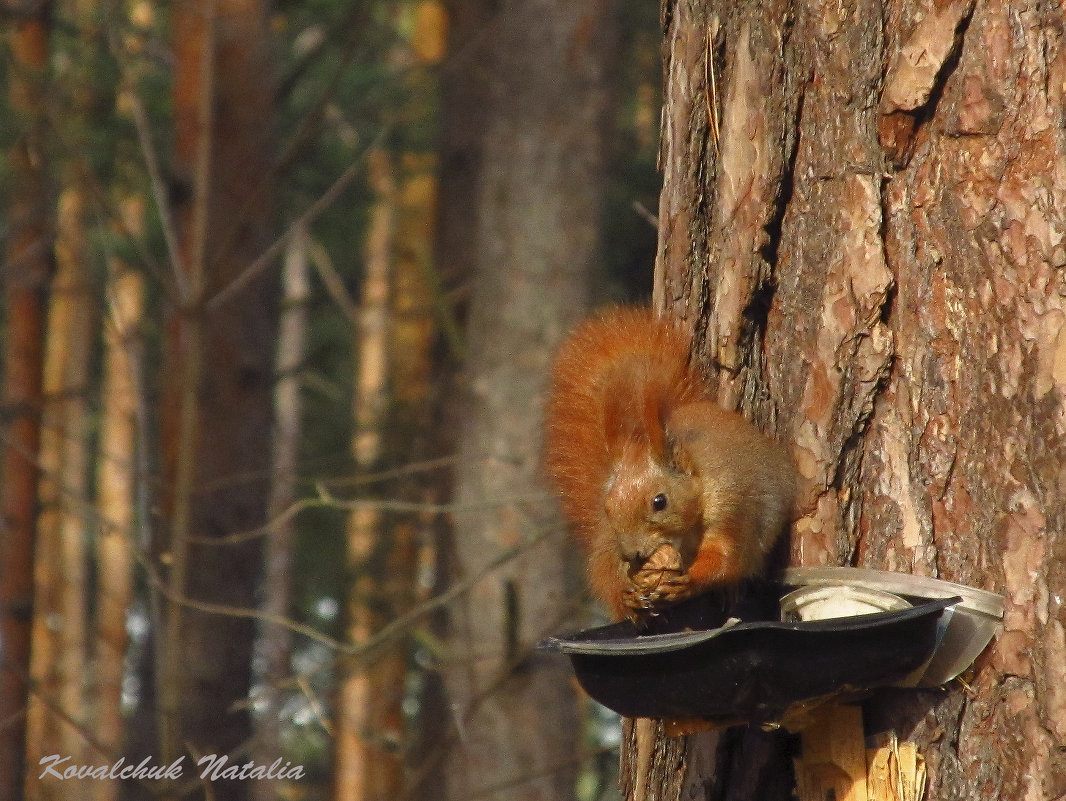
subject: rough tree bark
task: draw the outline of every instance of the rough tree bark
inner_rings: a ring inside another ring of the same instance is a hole
[[[717,385],[719,398],[790,442],[805,485],[790,548],[795,565],[846,564],[935,576],[1001,592],[1007,597],[1004,629],[965,680],[942,689],[866,702],[867,728],[890,728],[918,744],[929,765],[928,798],[1058,798],[1066,791],[1066,708],[1061,687],[1066,661],[1064,626],[1063,437],[1066,432],[1066,134],[1064,14],[1062,6],[908,0],[755,4],[668,0],[664,6],[666,100],[657,302],[695,329],[697,358]],[[781,741],[747,732],[658,742],[653,798],[787,798],[791,782]]]
[[[471,236],[474,269],[468,319],[469,349],[464,391],[466,417],[459,441],[454,542],[455,578],[478,576],[489,562],[524,542],[537,541],[504,566],[479,580],[453,610],[448,687],[457,734],[447,762],[449,799],[500,794],[512,799],[571,797],[578,743],[572,691],[563,665],[530,652],[539,638],[559,627],[568,611],[567,563],[574,548],[561,537],[534,537],[550,519],[539,472],[542,385],[552,347],[582,313],[598,248],[599,217],[602,200],[607,67],[613,21],[612,4],[595,2],[505,3],[499,5],[487,25],[490,53],[486,83],[475,87],[490,92],[480,160],[473,168],[478,179],[474,222],[451,219]],[[454,154],[478,151],[453,140]]]

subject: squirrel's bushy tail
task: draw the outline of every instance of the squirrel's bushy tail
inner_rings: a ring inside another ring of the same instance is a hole
[[[647,448],[651,457],[660,462],[665,456],[663,421],[671,409],[684,404],[706,399],[706,392],[689,367],[690,339],[670,321],[658,318],[650,309],[617,307],[602,312],[579,325],[562,344],[555,359],[546,411],[545,468],[562,495],[564,512],[586,544],[592,543],[596,525],[602,520],[605,485],[623,446]]]

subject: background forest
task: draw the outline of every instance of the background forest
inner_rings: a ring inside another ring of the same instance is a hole
[[[579,708],[566,667],[531,650],[541,635],[589,621],[578,572],[539,478],[539,387],[553,345],[593,302],[648,296],[656,233],[660,25],[653,4],[554,0],[524,4],[463,0],[5,0],[0,6],[0,236],[3,270],[0,448],[0,799],[245,798],[605,798],[614,793],[613,724]],[[49,754],[67,758],[55,767],[183,764],[178,780],[61,779],[40,767]],[[243,780],[224,767],[276,765],[269,780]],[[195,764],[207,754],[219,770],[204,780]]]

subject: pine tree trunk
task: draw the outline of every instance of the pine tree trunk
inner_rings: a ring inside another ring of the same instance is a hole
[[[385,446],[389,406],[388,381],[392,354],[389,344],[389,311],[395,243],[396,192],[394,166],[390,154],[377,148],[369,154],[370,185],[375,197],[367,233],[362,293],[353,350],[357,355],[357,375],[353,404],[354,430],[350,452],[358,469],[368,472],[378,466]],[[345,663],[339,681],[334,758],[334,801],[369,801],[393,787],[402,762],[390,743],[396,741],[396,731],[385,731],[379,716],[381,701],[377,679],[391,654],[369,666],[353,659]],[[366,643],[383,624],[378,614],[386,573],[382,565],[393,545],[381,509],[365,505],[349,512],[346,529],[348,569],[351,576],[346,603],[346,640],[353,643]]]
[[[27,716],[27,762],[35,767],[45,755],[60,753],[83,765],[87,751],[82,734],[53,710],[57,706],[71,719],[87,723],[87,610],[89,606],[87,535],[89,427],[87,398],[92,337],[96,315],[87,272],[86,234],[83,208],[85,187],[74,181],[60,196],[56,251],[57,270],[51,286],[43,382],[44,401],[40,453],[39,508],[34,582],[35,595],[31,676],[44,697],[31,698]],[[73,787],[29,770],[26,779],[26,798],[30,801],[46,798],[72,798]]]
[[[25,748],[25,714],[28,692],[33,594],[33,574],[38,470],[36,460],[39,446],[46,293],[53,266],[47,173],[49,165],[44,146],[45,94],[50,28],[50,3],[42,3],[31,13],[13,22],[9,38],[10,56],[9,104],[24,124],[7,160],[13,190],[7,200],[3,284],[4,350],[2,400],[4,437],[0,445],[0,640],[4,644],[0,666],[0,801],[15,801],[22,797]]]
[[[1063,126],[1065,61],[1062,8],[1023,9],[1004,2],[812,4],[728,5],[680,0],[664,5],[667,62],[658,300],[697,331],[697,356],[717,383],[719,399],[790,442],[804,485],[792,537],[792,563],[856,565],[933,576],[1002,592],[1008,605],[1003,631],[965,680],[936,691],[876,696],[865,704],[868,730],[889,729],[917,743],[929,766],[928,799],[1059,797],[1066,789],[1066,759],[1057,747],[1066,733],[1060,685],[1066,664],[1061,543],[1065,374],[1062,368],[1066,250],[1066,138]],[[737,732],[658,744],[676,759],[652,778],[658,798],[789,798],[788,761],[780,740]]]
[[[245,701],[249,692],[255,626],[249,618],[207,613],[186,607],[180,599],[242,609],[254,608],[261,574],[261,544],[258,539],[219,543],[222,538],[263,526],[269,497],[275,332],[278,312],[276,273],[267,271],[244,281],[244,272],[270,244],[274,228],[270,176],[272,95],[267,3],[242,0],[211,0],[174,6],[173,35],[175,50],[174,107],[175,228],[178,238],[164,358],[165,384],[160,415],[162,510],[168,600],[157,668],[160,745],[151,753],[165,762],[192,747],[199,755],[227,754],[246,742],[252,731]],[[248,782],[223,783],[229,798],[242,799],[248,791]],[[225,292],[240,278],[239,291]]]
[[[477,206],[477,193],[482,174],[484,136],[488,115],[489,80],[488,65],[491,39],[484,34],[492,14],[490,0],[445,0],[447,56],[439,68],[440,109],[436,175],[438,196],[432,251],[433,270],[438,282],[444,323],[430,374],[432,401],[426,415],[434,423],[426,444],[432,455],[449,460],[457,453],[463,405],[460,389],[460,366],[466,349],[461,327],[465,323],[475,244],[470,227],[470,209]],[[416,737],[408,757],[411,768],[411,796],[428,801],[440,801],[447,793],[445,777],[454,729],[442,670],[425,670],[417,720],[413,727]],[[446,591],[451,567],[453,530],[450,517],[442,515],[434,521],[433,546],[434,579],[430,592],[435,595]],[[428,499],[442,505],[454,497],[454,472],[449,466],[435,473]],[[434,637],[447,637],[447,616],[443,609],[432,616],[430,624]]]

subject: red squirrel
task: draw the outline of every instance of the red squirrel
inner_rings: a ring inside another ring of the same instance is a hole
[[[613,308],[585,321],[561,344],[552,371],[546,418],[545,467],[561,496],[564,513],[588,553],[590,587],[618,619],[653,612],[658,608],[762,572],[766,555],[784,529],[792,510],[795,479],[790,455],[736,412],[725,410],[711,400],[707,386],[689,364],[690,339],[676,326],[645,308]]]

